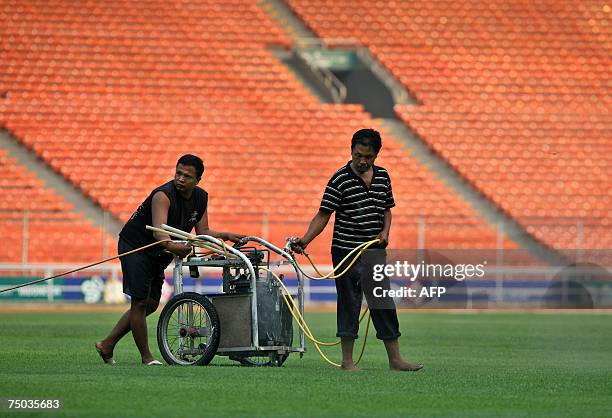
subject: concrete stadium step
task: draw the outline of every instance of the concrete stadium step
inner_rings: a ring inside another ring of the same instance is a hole
[[[527,250],[536,257],[547,260],[558,260],[559,256],[557,252],[539,242],[512,218],[508,216],[494,203],[484,197],[474,186],[469,183],[449,165],[447,161],[433,152],[426,144],[406,128],[403,122],[393,119],[378,119],[387,132],[403,142],[409,153],[440,180],[471,206],[488,223],[498,228],[498,237],[505,236],[514,241]]]
[[[6,150],[10,156],[33,173],[50,188],[74,206],[74,211],[82,214],[87,218],[91,220],[94,225],[101,227],[109,234],[116,236],[123,225],[109,213],[105,211],[93,202],[79,190],[65,179],[64,177],[57,173],[40,160],[23,145],[16,140],[10,133],[5,130],[0,130],[0,149]]]

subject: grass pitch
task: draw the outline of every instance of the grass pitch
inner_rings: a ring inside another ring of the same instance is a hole
[[[0,313],[0,398],[62,399],[62,411],[18,412],[0,411],[0,415],[96,417],[119,416],[133,417],[204,416],[466,416],[473,417],[508,416],[612,416],[612,314],[482,313],[400,313],[402,352],[410,361],[425,362],[425,369],[416,373],[389,372],[383,345],[371,335],[360,373],[341,372],[328,366],[311,347],[303,359],[293,353],[282,368],[251,368],[239,366],[223,357],[216,357],[208,367],[144,367],[139,364],[139,357],[130,334],[115,349],[116,367],[103,365],[92,344],[104,336],[119,317],[119,313]],[[307,314],[313,330],[320,339],[333,340],[335,329],[334,314]],[[157,319],[156,314],[149,319],[150,344],[160,360],[154,333]],[[339,348],[327,349],[334,359],[339,359]]]

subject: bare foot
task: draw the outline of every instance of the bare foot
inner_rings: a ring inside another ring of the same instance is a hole
[[[424,366],[423,364],[419,363],[414,364],[410,363],[407,362],[402,359],[395,361],[389,363],[390,369],[394,371],[417,371],[423,368]]]
[[[141,361],[143,365],[151,365],[152,362],[156,362],[160,364],[162,363],[160,363],[151,356],[149,357],[143,357]]]
[[[342,363],[341,367],[340,368],[341,370],[353,372],[358,372],[362,370],[356,366],[353,362],[349,362],[351,363]]]
[[[113,358],[113,347],[110,347],[106,345],[101,341],[95,343],[95,348],[98,353],[102,359],[106,364],[115,364],[115,362]]]

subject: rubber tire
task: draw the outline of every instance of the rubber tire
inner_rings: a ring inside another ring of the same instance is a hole
[[[269,358],[266,360],[264,356],[254,357],[256,356],[247,356],[233,355],[228,357],[230,358],[228,359],[239,362],[242,366],[249,367],[268,367],[272,365]],[[252,360],[256,358],[258,360]]]
[[[242,366],[249,367],[281,367],[290,354],[283,354],[269,353],[267,361],[263,357],[247,356],[229,356],[230,360],[239,362]],[[252,359],[261,359],[263,360],[257,361]]]
[[[165,361],[170,365],[182,365],[174,360],[173,356],[166,351],[164,341],[164,335],[163,327],[166,317],[170,316],[179,304],[189,300],[196,302],[204,308],[209,317],[213,331],[208,342],[208,345],[204,353],[199,360],[190,365],[197,365],[201,366],[208,365],[214,357],[217,351],[220,339],[220,320],[216,309],[210,300],[206,297],[200,294],[193,292],[186,292],[175,296],[167,302],[159,317],[157,328],[157,339],[160,352]]]

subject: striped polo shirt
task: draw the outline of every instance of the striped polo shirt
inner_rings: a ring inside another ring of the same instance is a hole
[[[343,254],[353,249],[360,244],[374,239],[382,230],[385,210],[395,206],[389,174],[384,168],[373,165],[374,172],[371,185],[368,190],[364,181],[350,168],[350,162],[340,169],[332,176],[327,185],[321,201],[320,210],[329,213],[336,211],[332,244],[332,254]]]

